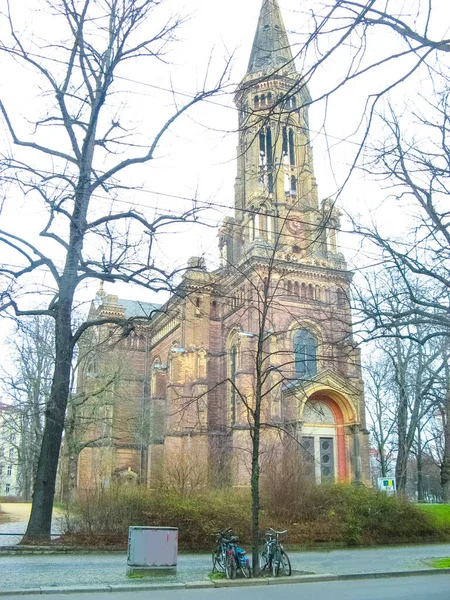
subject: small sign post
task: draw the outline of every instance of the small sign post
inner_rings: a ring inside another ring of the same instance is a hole
[[[383,491],[388,495],[394,495],[396,492],[396,478],[389,477],[386,477],[382,478],[378,478],[378,487],[379,491]]]

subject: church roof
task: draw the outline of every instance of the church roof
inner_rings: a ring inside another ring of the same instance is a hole
[[[123,299],[119,298],[118,303],[125,311],[124,318],[141,317],[149,317],[153,313],[159,309],[160,309],[162,305],[145,302],[130,300]]]
[[[277,0],[263,0],[262,6],[253,45],[247,72],[247,75],[262,73],[267,74],[267,73],[280,70],[284,74],[295,74],[296,71],[291,48],[279,5]]]

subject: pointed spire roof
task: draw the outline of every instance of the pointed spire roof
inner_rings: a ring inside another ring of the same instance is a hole
[[[285,74],[295,74],[296,71],[291,48],[279,5],[277,0],[263,0],[261,11],[253,45],[247,73],[249,75],[260,73],[266,74],[272,71],[280,70]]]

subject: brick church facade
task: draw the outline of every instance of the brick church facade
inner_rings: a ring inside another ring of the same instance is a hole
[[[209,482],[242,486],[249,484],[252,411],[260,382],[262,429],[261,466],[286,452],[297,453],[306,472],[317,481],[369,482],[368,445],[359,351],[353,346],[349,298],[352,275],[338,246],[339,213],[331,200],[319,201],[308,122],[309,91],[298,74],[277,0],[263,0],[247,73],[235,94],[239,125],[234,218],[226,218],[219,231],[221,268],[209,272],[201,258],[191,258],[176,295],[162,308],[135,301],[124,301],[101,290],[92,305],[89,318],[146,316],[150,319],[138,322],[132,335],[109,346],[93,367],[87,360],[80,366],[79,391],[86,392],[103,377],[106,365],[121,372],[105,396],[99,421],[82,434],[92,441],[80,451],[75,477],[78,489],[109,485],[113,477],[125,477],[153,487],[166,483],[194,486]],[[109,424],[105,434],[105,418]]]

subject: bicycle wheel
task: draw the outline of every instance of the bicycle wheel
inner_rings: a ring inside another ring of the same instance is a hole
[[[264,546],[260,552],[259,555],[259,568],[260,572],[263,572],[268,566],[268,555],[267,548]]]
[[[221,547],[219,546],[214,549],[212,553],[212,558],[213,570],[212,568],[213,573],[216,571],[220,572],[224,572],[224,566],[223,555]]]
[[[251,576],[251,569],[248,561],[248,559],[244,565],[240,564],[240,569],[244,578],[250,578]]]
[[[281,552],[280,570],[283,575],[287,576],[291,576],[292,572],[290,560],[287,554],[283,549]]]
[[[234,579],[236,575],[236,565],[235,560],[233,554],[229,553],[227,553],[225,558],[224,565],[224,569],[225,575],[227,579]]]
[[[280,550],[277,546],[274,550],[272,558],[272,573],[273,577],[277,577],[280,569],[280,563],[281,559],[280,554]]]

